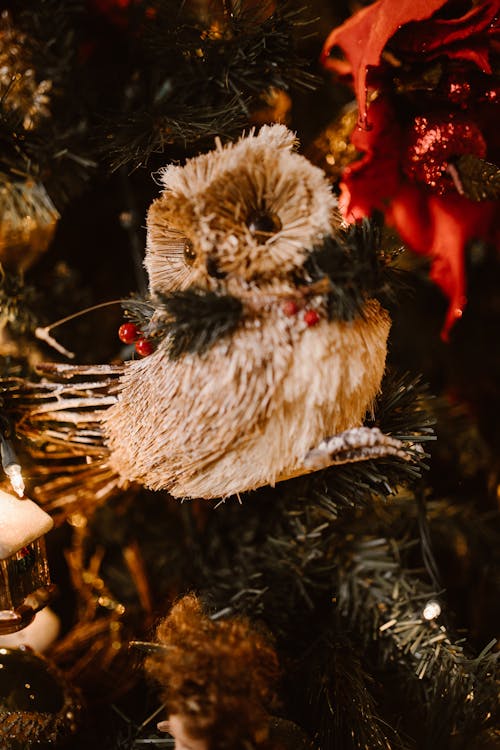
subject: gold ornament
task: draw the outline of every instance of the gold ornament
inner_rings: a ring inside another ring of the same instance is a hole
[[[7,177],[0,184],[0,262],[6,267],[21,272],[27,269],[48,247],[53,238],[60,216],[43,185],[31,179],[11,182]]]
[[[335,183],[341,178],[343,170],[357,157],[358,153],[356,149],[350,141],[351,135],[358,122],[358,110],[355,103],[345,107],[341,114],[326,127],[309,147],[307,153],[308,158],[315,164],[323,169]]]
[[[288,125],[291,119],[291,110],[292,104],[291,97],[283,90],[272,87],[268,91],[263,93],[260,99],[261,104],[257,105],[256,109],[252,114],[251,119],[252,123],[259,125],[274,122]]]

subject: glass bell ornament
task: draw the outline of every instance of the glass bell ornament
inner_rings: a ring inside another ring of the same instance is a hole
[[[44,536],[53,526],[53,520],[38,505],[26,498],[20,499],[0,489],[0,634],[16,632],[27,626],[33,619],[36,613],[48,603],[54,587],[51,583],[46,554]]]

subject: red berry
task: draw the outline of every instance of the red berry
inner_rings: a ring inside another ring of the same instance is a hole
[[[290,316],[290,317],[296,315],[299,309],[297,303],[293,300],[289,300],[285,301],[282,308],[285,315]]]
[[[148,339],[144,338],[139,338],[135,344],[135,350],[139,355],[144,357],[149,355],[153,352],[153,348],[152,344]]]
[[[126,344],[130,344],[135,342],[140,336],[140,332],[135,324],[131,323],[126,323],[121,325],[118,331],[118,336],[121,341]]]
[[[320,318],[319,313],[315,310],[307,310],[304,315],[304,322],[310,327],[315,326],[319,322]]]

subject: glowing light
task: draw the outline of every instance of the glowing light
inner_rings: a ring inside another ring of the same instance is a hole
[[[441,613],[441,608],[440,603],[434,600],[430,600],[425,606],[423,610],[423,616],[426,620],[430,621],[436,619]]]
[[[87,519],[82,514],[78,513],[74,513],[69,516],[68,520],[71,525],[77,528],[84,528],[87,524]]]
[[[21,470],[21,466],[18,464],[11,464],[4,470],[9,479],[12,487],[15,492],[20,496],[18,497],[23,497],[25,489],[25,485]]]

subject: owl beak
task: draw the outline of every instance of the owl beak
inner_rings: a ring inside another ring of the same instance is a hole
[[[206,269],[209,276],[217,279],[221,279],[226,277],[226,273],[219,269],[217,261],[212,257],[208,257],[206,264]]]

